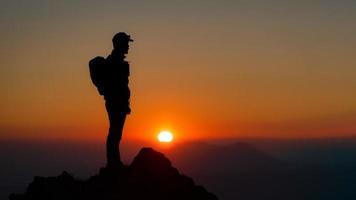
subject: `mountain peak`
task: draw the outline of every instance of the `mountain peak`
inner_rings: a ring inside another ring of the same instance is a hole
[[[163,199],[198,199],[215,200],[218,198],[213,194],[208,192],[201,186],[197,186],[191,178],[184,175],[180,174],[178,170],[172,166],[171,161],[163,154],[151,148],[146,147],[141,149],[133,161],[129,166],[118,166],[115,168],[102,168],[99,174],[91,177],[87,180],[76,180],[73,176],[66,172],[56,177],[40,177],[36,176],[33,181],[28,187],[26,193],[22,194],[11,194],[9,200],[23,200],[32,199],[45,200],[49,199],[53,200],[66,199],[85,199],[92,200],[96,199],[111,200],[123,200],[128,199],[132,200],[141,199]]]

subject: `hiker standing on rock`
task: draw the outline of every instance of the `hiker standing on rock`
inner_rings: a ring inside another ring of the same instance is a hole
[[[107,166],[121,166],[122,164],[120,156],[119,145],[122,136],[122,132],[127,114],[130,114],[131,111],[129,102],[130,98],[130,91],[128,86],[129,80],[129,64],[125,59],[129,49],[129,42],[133,41],[129,35],[123,32],[116,33],[112,39],[113,45],[113,49],[110,55],[106,59],[102,57],[96,57],[89,62],[90,73],[92,81],[97,88],[100,94],[104,96],[105,101],[105,105],[108,115],[110,125],[106,143],[106,148]]]

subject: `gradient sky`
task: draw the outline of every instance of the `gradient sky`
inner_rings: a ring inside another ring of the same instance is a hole
[[[151,138],[161,129],[173,130],[177,138],[276,137],[288,138],[356,136],[356,23],[356,1],[351,0],[279,1],[252,0],[240,1],[214,1],[208,0],[194,1],[99,1],[85,0],[39,1],[1,0],[0,7],[1,44],[0,49],[0,138],[59,138],[92,138],[105,137],[108,126],[103,98],[99,96],[89,77],[88,61],[97,55],[106,56],[111,52],[111,39],[114,33],[125,30],[134,38],[128,58],[131,64],[130,87],[132,91],[132,114],[128,117],[124,133],[125,137]]]

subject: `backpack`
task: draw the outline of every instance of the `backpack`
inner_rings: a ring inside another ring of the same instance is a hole
[[[105,59],[105,58],[98,56],[89,61],[89,66],[90,76],[93,83],[97,88],[100,95],[104,95],[105,81],[106,76],[105,71],[107,63]]]

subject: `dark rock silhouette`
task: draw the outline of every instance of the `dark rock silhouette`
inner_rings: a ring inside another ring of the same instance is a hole
[[[159,200],[174,199],[197,200],[201,199],[212,200],[218,199],[215,195],[207,191],[201,186],[197,186],[192,179],[179,173],[177,169],[172,166],[170,161],[161,153],[156,151],[151,148],[142,148],[131,164],[132,165],[112,168],[108,166],[100,170],[99,174],[91,177],[87,180],[76,180],[73,176],[66,172],[56,177],[35,177],[32,183],[29,185],[25,194],[11,194],[9,197],[10,200],[57,200],[61,199],[71,200],[83,199],[123,200],[128,199],[132,200],[141,199],[152,199]]]

